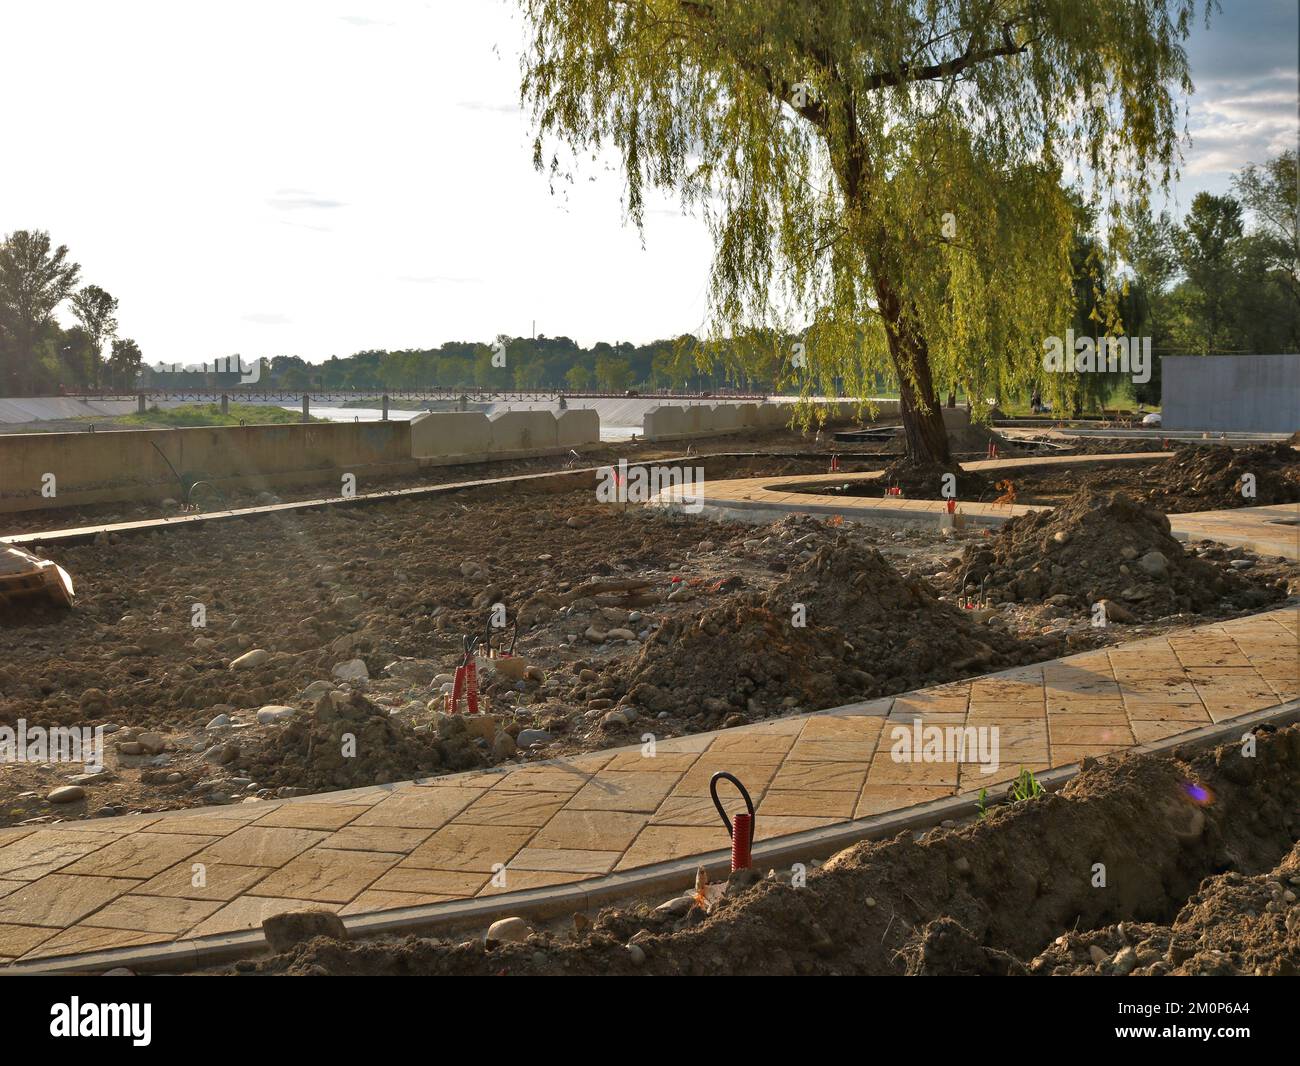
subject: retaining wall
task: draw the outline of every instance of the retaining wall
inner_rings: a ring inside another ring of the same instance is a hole
[[[105,432],[12,434],[0,436],[0,512],[66,507],[110,501],[180,499],[187,485],[202,479],[219,489],[238,488],[268,489],[318,483],[340,489],[343,473],[355,474],[363,492],[365,476],[399,474],[419,469],[412,457],[410,424],[404,421],[296,424]],[[54,496],[42,495],[47,473],[53,475]]]
[[[554,454],[598,442],[600,438],[599,414],[591,410],[570,410],[558,413],[542,410],[498,411],[489,416],[479,412],[435,412],[419,415],[411,420],[411,455],[423,465],[442,465]]]

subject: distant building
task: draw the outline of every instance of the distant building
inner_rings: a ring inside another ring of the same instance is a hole
[[[1256,355],[1163,356],[1161,362],[1163,428],[1173,430],[1290,433],[1300,430],[1300,354]]]

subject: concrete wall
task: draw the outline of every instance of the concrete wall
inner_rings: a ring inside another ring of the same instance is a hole
[[[787,426],[793,415],[795,404],[784,402],[702,405],[666,405],[652,408],[644,414],[642,435],[645,440],[669,440],[712,436],[741,432],[751,429],[779,429]],[[898,417],[898,400],[879,400],[877,415],[881,418]],[[832,413],[832,417],[844,417],[850,413],[849,405],[839,404]]]
[[[1161,356],[1162,404],[1162,429],[1291,433],[1300,428],[1300,354],[1266,355]]]
[[[600,437],[600,420],[595,410],[572,410],[556,413],[544,410],[495,411],[491,416],[480,413],[436,412],[418,415],[410,421],[412,456],[426,463],[447,464],[551,454],[598,442]]]
[[[157,500],[169,497],[180,499],[183,489],[167,460],[187,483],[204,479],[219,488],[271,488],[320,483],[338,490],[342,473],[354,473],[363,492],[365,475],[404,473],[418,468],[411,458],[410,423],[408,422],[322,423],[109,432],[0,434],[0,512],[74,506],[113,500]],[[46,498],[41,491],[45,474],[54,474],[56,495]]]

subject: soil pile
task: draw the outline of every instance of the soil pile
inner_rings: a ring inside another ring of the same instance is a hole
[[[965,470],[956,463],[946,466],[935,463],[919,463],[907,458],[900,458],[888,465],[879,479],[861,486],[865,495],[883,495],[887,486],[898,487],[905,498],[938,500],[944,498],[943,491],[949,475],[955,479],[955,489],[958,500],[974,500],[995,495],[993,482],[981,474]]]
[[[1072,948],[1080,944],[1093,972],[1153,975],[1183,968],[1189,972],[1295,973],[1300,965],[1300,904],[1296,903],[1294,842],[1300,834],[1300,726],[1256,731],[1256,757],[1244,758],[1239,744],[1179,756],[1126,755],[1101,762],[1086,760],[1082,773],[1058,793],[991,810],[986,819],[952,830],[935,829],[919,842],[908,832],[888,842],[858,844],[832,858],[797,888],[772,875],[751,886],[752,873],[737,874],[708,915],[697,905],[672,913],[639,906],[606,912],[570,940],[542,931],[522,943],[486,947],[480,938],[456,944],[421,937],[353,943],[317,938],[283,955],[239,964],[237,969],[265,973],[310,974],[968,974],[1078,972],[1085,963]],[[1162,923],[1171,923],[1172,943],[1162,949]],[[1094,887],[1102,863],[1107,888]]]
[[[450,719],[442,737],[426,732],[417,732],[356,692],[346,695],[331,692],[321,697],[312,713],[296,716],[252,751],[240,751],[232,765],[264,787],[289,786],[313,790],[340,789],[412,779],[423,774],[457,772],[487,764],[485,754],[471,742],[462,719]]]
[[[1242,609],[1262,606],[1283,595],[1278,589],[1253,586],[1239,575],[1187,554],[1182,545],[1171,536],[1169,518],[1122,493],[1101,493],[1085,490],[1073,499],[1049,511],[1036,512],[1010,519],[985,545],[971,545],[964,554],[962,571],[966,588],[995,602],[1049,602],[1056,606],[1087,610],[1103,599],[1120,605],[1114,620],[1122,621],[1125,612],[1148,619],[1179,612],[1203,612],[1225,599]]]
[[[1179,448],[1176,455],[1150,471],[1152,479],[1146,493],[1147,501],[1170,514],[1280,504],[1300,501],[1300,452],[1295,451],[1289,442],[1277,442],[1239,449],[1222,446],[1195,446]],[[1243,477],[1253,477],[1253,496],[1243,495]]]
[[[1051,650],[975,625],[956,609],[939,601],[925,583],[902,577],[878,551],[840,532],[824,542],[765,593],[740,593],[691,617],[667,621],[623,670],[616,691],[649,713],[673,708],[683,715],[725,719],[730,713],[774,711],[783,704],[811,710],[842,703],[853,694],[866,699],[1040,659]]]
[[[1300,848],[1298,844],[1271,872],[1250,877],[1234,871],[1206,879],[1169,924],[1122,923],[1083,933],[1066,933],[1029,965],[1029,973],[1058,976],[1102,974],[1119,976],[1143,967],[1144,973],[1180,976],[1300,976],[1300,909],[1295,902],[1300,890]]]

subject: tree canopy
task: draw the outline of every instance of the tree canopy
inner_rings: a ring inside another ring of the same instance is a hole
[[[715,245],[710,304],[714,334],[807,325],[807,391],[824,390],[833,381],[864,397],[880,368],[892,370],[901,390],[909,450],[916,458],[948,460],[934,383],[960,383],[997,393],[1038,375],[1044,335],[1063,332],[1074,312],[1071,261],[1076,218],[1062,179],[1087,180],[1090,194],[1145,198],[1153,185],[1168,185],[1177,162],[1180,110],[1175,93],[1192,91],[1183,42],[1195,13],[1194,0],[765,0],[520,0],[531,27],[521,88],[536,122],[535,162],[556,176],[571,173],[575,158],[610,148],[622,159],[628,214],[640,226],[647,188],[671,191],[710,222]]]

